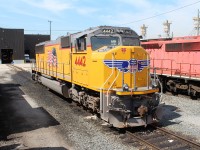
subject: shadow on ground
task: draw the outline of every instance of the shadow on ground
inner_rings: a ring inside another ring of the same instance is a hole
[[[4,146],[0,147],[1,150],[10,150],[15,149],[19,146],[21,145],[19,144],[14,144],[12,145]]]
[[[69,150],[63,147],[39,147],[37,148],[30,148],[26,149],[22,148],[25,150]],[[14,145],[9,145],[0,147],[0,150],[7,150],[18,149],[20,146],[20,144],[12,144]]]
[[[24,95],[23,91],[19,88],[21,86],[17,84],[0,84],[0,140],[8,140],[7,136],[11,134],[24,132],[46,127],[52,126],[59,125],[59,122],[54,119],[47,111],[40,107],[38,108],[32,108],[27,102],[22,95]]]
[[[181,116],[178,112],[178,107],[170,105],[165,105],[163,106],[163,110],[164,112],[163,117],[159,122],[160,125],[164,127],[165,126],[176,124],[179,122],[174,122],[173,119],[179,118]]]

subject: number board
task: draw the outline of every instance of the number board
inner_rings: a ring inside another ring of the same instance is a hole
[[[121,34],[130,34],[128,35],[133,34],[133,31],[131,30],[117,29],[116,31],[113,29],[102,29],[102,32],[105,34],[112,34],[116,32],[116,33]]]
[[[106,34],[106,33],[109,34],[114,33],[114,29],[102,29],[102,32]]]

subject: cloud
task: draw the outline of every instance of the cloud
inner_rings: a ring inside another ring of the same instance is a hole
[[[147,0],[116,0],[119,2],[117,3],[122,3],[133,6],[133,7],[138,8],[149,8],[151,6],[151,2]]]
[[[38,13],[29,12],[25,10],[17,8],[13,8],[11,11],[15,13],[28,16],[36,18],[41,18],[39,19],[47,20],[52,19],[47,16],[42,14],[38,15]],[[56,20],[55,17],[54,20]]]
[[[94,8],[90,7],[79,7],[81,8],[76,8],[76,10],[79,14],[84,15],[90,14],[98,11],[99,9]]]
[[[27,4],[32,6],[35,7],[43,9],[50,11],[54,13],[58,13],[67,9],[70,9],[74,6],[70,5],[72,4],[68,2],[68,4],[66,1],[54,0],[21,0]]]
[[[80,1],[76,0],[67,1],[65,0],[21,0],[24,2],[29,5],[33,7],[39,8],[50,11],[51,12],[55,14],[58,14],[63,11],[70,10],[74,11],[81,15],[85,15],[93,13],[98,11],[99,10],[93,7],[84,6]],[[81,4],[83,5],[80,5]]]

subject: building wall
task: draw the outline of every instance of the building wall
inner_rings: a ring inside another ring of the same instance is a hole
[[[15,63],[15,61],[18,62],[23,62],[24,60],[24,29],[8,29],[0,28],[0,57],[1,55],[1,50],[4,49],[12,49],[13,51],[13,59]],[[1,60],[1,56],[0,58]]]
[[[38,34],[38,35],[29,34],[25,34],[24,37],[24,43],[25,53],[28,54],[29,54],[30,58],[31,59],[35,59],[35,45],[41,42],[48,41],[50,40],[50,35],[42,35]]]

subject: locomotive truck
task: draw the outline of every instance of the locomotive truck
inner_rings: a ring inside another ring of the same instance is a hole
[[[144,126],[162,118],[162,106],[160,103],[160,94],[158,93],[159,89],[152,87],[151,83],[150,70],[149,66],[150,62],[149,54],[141,47],[139,37],[136,32],[127,27],[99,26],[98,27],[90,28],[84,31],[63,36],[53,41],[42,42],[36,45],[36,60],[32,72],[32,79],[37,81],[67,98],[70,98],[79,103],[84,107],[99,114],[101,119],[106,121],[115,127],[120,128],[139,126]]]

